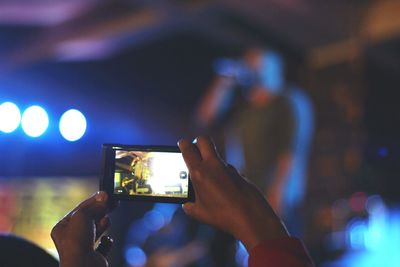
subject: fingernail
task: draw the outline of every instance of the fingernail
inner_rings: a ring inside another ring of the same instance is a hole
[[[197,144],[198,138],[196,137],[193,141],[192,143],[195,144]]]
[[[98,193],[97,191],[95,198],[97,202],[103,202],[105,200],[106,196],[104,192],[100,191]]]

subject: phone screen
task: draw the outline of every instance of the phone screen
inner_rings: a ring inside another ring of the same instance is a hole
[[[137,196],[171,197],[176,198],[187,198],[189,186],[189,173],[181,153],[177,152],[144,151],[136,150],[115,150],[114,183],[114,194],[120,195]]]
[[[140,200],[158,202],[184,203],[188,201],[194,201],[194,192],[191,184],[189,172],[178,146],[152,146],[103,144],[103,162],[102,177],[100,181],[100,190],[105,190],[114,200]]]

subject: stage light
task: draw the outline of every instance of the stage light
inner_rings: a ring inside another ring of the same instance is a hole
[[[149,210],[145,215],[143,219],[144,221],[144,223],[147,229],[153,232],[157,231],[162,228],[165,224],[165,220],[163,214],[155,210]]]
[[[85,116],[79,111],[75,109],[71,109],[67,111],[61,116],[61,118],[59,124],[59,129],[62,136],[67,140],[72,142],[75,141],[79,140],[84,134],[86,130],[87,124]]]
[[[125,251],[125,256],[126,260],[131,267],[141,267],[145,265],[147,261],[147,258],[145,253],[140,247],[134,246],[129,248]]]
[[[248,266],[248,261],[249,255],[247,251],[242,242],[238,241],[236,241],[236,253],[235,258],[236,262],[239,266],[246,267]]]
[[[49,124],[49,120],[48,116],[46,112],[42,107],[38,106],[31,106],[25,110],[22,116],[21,124],[24,131],[28,136],[34,137],[38,137],[42,135],[46,130]]]
[[[0,105],[0,131],[4,132],[5,133],[10,133],[14,131],[19,125],[21,120],[21,116],[19,108],[13,103],[11,102],[4,102],[4,103]]]

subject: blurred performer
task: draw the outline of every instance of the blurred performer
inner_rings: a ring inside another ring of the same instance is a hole
[[[150,175],[148,165],[148,159],[146,155],[140,152],[124,151],[118,151],[116,154],[116,166],[118,170],[124,177],[121,181],[121,186],[116,190],[121,190],[125,193],[130,195],[137,194],[139,190],[141,193],[151,193],[151,187],[146,183]]]
[[[131,194],[136,193],[136,186],[135,179],[138,179],[135,177],[131,178],[126,176],[122,179],[121,184],[122,190],[127,194]]]
[[[302,201],[304,194],[306,182],[305,171],[312,128],[312,110],[309,99],[302,91],[295,89],[287,89],[284,79],[284,69],[282,58],[277,53],[256,48],[249,48],[239,60],[225,59],[218,60],[215,65],[216,76],[199,104],[196,115],[199,125],[207,132],[212,135],[220,147],[225,147],[225,157],[227,161],[240,169],[245,176],[249,177],[256,186],[264,192],[271,205],[283,218],[292,232],[298,233],[287,214],[295,214],[294,211]]]
[[[235,166],[263,191],[277,212],[281,214],[290,232],[298,236],[301,232],[297,210],[303,198],[305,189],[305,170],[307,163],[307,155],[312,129],[312,111],[308,97],[300,90],[292,88],[285,88],[282,60],[278,54],[260,49],[249,49],[244,53],[243,57],[237,60],[231,59],[220,59],[215,64],[216,75],[209,88],[199,104],[196,115],[199,126],[211,135],[219,148],[223,148],[225,156],[227,162]],[[184,261],[186,265],[199,267],[236,266],[237,256],[241,254],[237,245],[232,237],[204,225],[198,225],[194,222],[189,222],[185,230],[190,233],[184,235],[187,239],[178,244],[173,244],[169,241],[168,249],[164,248],[149,254],[149,259],[157,258],[164,263],[170,262],[183,251],[193,260],[192,265]],[[182,233],[185,225],[175,223],[180,219],[176,218],[168,227]],[[197,247],[200,243],[202,253],[190,254],[185,248]],[[152,267],[161,267],[151,259]],[[160,240],[158,234],[153,240]],[[163,266],[175,266],[176,263]],[[178,212],[174,217],[180,217]],[[171,237],[167,240],[175,240]]]
[[[152,192],[151,186],[148,184],[148,180],[150,175],[150,171],[148,165],[148,154],[140,155],[139,156],[139,152],[136,152],[136,156],[133,160],[131,164],[131,170],[132,174],[134,177],[134,186],[135,188],[134,193],[142,193],[151,194]]]

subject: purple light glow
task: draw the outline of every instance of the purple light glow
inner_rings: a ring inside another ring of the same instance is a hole
[[[27,1],[22,2],[18,1],[17,2],[9,1],[4,3],[0,3],[0,24],[11,24],[34,25],[50,26],[59,24],[68,20],[85,10],[92,5],[93,1],[64,1],[44,2],[40,3],[35,1],[31,2]]]

